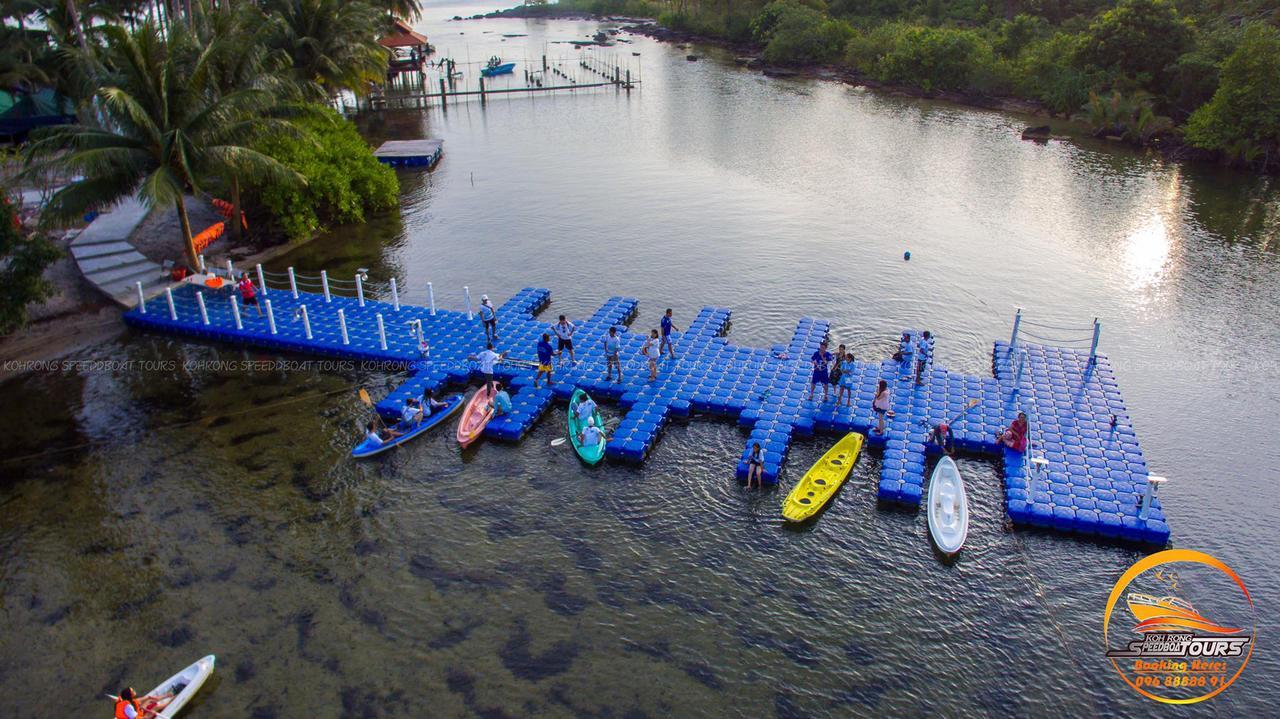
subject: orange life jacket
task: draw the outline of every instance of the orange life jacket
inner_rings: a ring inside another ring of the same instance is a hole
[[[115,719],[129,719],[128,715],[124,712],[127,706],[132,705],[138,718],[141,719],[142,715],[141,709],[135,700],[131,700],[117,699],[115,706]]]

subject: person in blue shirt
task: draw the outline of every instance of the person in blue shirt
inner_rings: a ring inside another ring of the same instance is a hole
[[[479,310],[480,317],[487,341],[496,341],[498,337],[496,329],[496,325],[497,317],[496,310],[491,303],[489,298],[486,294],[481,296],[481,302]]]
[[[552,361],[554,351],[550,343],[550,337],[548,333],[543,333],[537,347],[537,359],[538,365],[533,384],[534,388],[539,388],[539,378],[545,374],[547,379],[547,387],[553,386],[552,373],[553,368]]]
[[[670,337],[673,331],[680,331],[680,329],[673,324],[673,313],[672,309],[668,308],[661,320],[661,338],[660,353],[665,350],[673,360],[675,358],[674,349],[674,345]]]
[[[813,401],[816,386],[820,384],[823,388],[823,403],[829,400],[829,368],[833,358],[828,349],[828,342],[824,339],[820,344],[819,349],[815,351],[811,357],[813,370],[810,387],[809,400]]]
[[[500,382],[495,381],[494,386],[496,391],[490,405],[494,408],[495,416],[500,416],[508,414],[512,411],[512,402],[509,393],[505,390]]]
[[[622,373],[620,361],[620,347],[621,343],[618,335],[616,326],[611,326],[603,342],[606,361],[606,381],[612,381],[613,371],[616,366],[617,372],[618,382],[622,383]]]

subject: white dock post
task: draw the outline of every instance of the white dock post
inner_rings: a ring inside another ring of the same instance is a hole
[[[365,305],[364,295],[362,281],[362,274],[358,271],[355,276],[358,304],[359,307],[364,307]]]
[[[228,277],[234,280],[235,278],[234,270],[232,261],[229,256],[226,261]]]
[[[304,331],[306,339],[311,340],[313,337],[306,305],[300,305],[299,309],[304,326]]]
[[[147,312],[143,290],[141,281],[135,282],[138,298],[138,307],[141,314],[146,314]]]
[[[257,264],[256,268],[261,294],[266,295],[268,291],[268,289],[266,284],[264,271],[261,264]]]
[[[433,286],[431,282],[427,282],[427,286],[429,298],[429,310],[431,317],[436,315]]]
[[[1014,382],[1014,392],[1017,392],[1020,388],[1025,364],[1027,356],[1027,351],[1024,349],[1019,351]]]
[[[210,324],[204,299],[202,292],[197,292],[196,295],[197,303],[199,308],[202,324],[206,326]]]
[[[321,276],[323,289],[323,293],[326,304],[331,301],[331,295],[327,275],[327,271],[321,270]]]
[[[293,298],[298,300],[298,292],[294,268],[291,265],[288,269],[288,273],[291,292]]]
[[[1167,478],[1161,476],[1149,475],[1147,479],[1146,489],[1139,514],[1139,518],[1146,521],[1148,517],[1150,506],[1155,497],[1156,492],[1159,486],[1168,481]]]
[[[383,351],[388,349],[386,338],[384,321],[381,312],[376,315],[377,326],[379,334],[380,347]]]
[[[349,338],[347,325],[344,310],[339,307],[337,314],[339,321],[342,340],[343,345],[349,345]]]
[[[277,334],[277,328],[274,316],[272,304],[270,298],[265,300],[266,311],[270,334],[275,335]]]
[[[207,273],[207,267],[203,253],[197,256],[199,269],[200,273]]]
[[[474,319],[473,314],[469,286],[464,286],[464,292],[466,304],[467,314],[467,319],[470,320]]]
[[[1014,321],[1010,342],[1010,347],[1011,349],[1016,346],[1017,339],[1019,331],[1021,319],[1021,308],[1017,308]]]
[[[233,296],[229,298],[236,329],[241,330],[243,329],[242,318],[239,309],[239,305],[236,297]]]
[[[177,321],[176,310],[171,288],[166,288],[166,297],[171,320]]]
[[[1096,361],[1097,353],[1097,347],[1100,339],[1101,323],[1096,317],[1094,321],[1092,342],[1089,357],[1089,362],[1092,363]]]
[[[400,308],[396,279],[393,276],[390,280],[390,287],[392,295],[394,309],[399,312]]]

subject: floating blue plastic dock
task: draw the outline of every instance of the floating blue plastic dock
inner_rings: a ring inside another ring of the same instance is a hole
[[[1002,458],[1008,515],[1015,524],[1162,545],[1171,534],[1157,499],[1141,519],[1148,470],[1107,358],[1080,350],[1024,343],[995,342],[992,377],[965,376],[933,365],[931,345],[922,382],[917,385],[914,352],[899,361],[856,362],[852,408],[808,400],[809,358],[829,332],[829,322],[807,318],[799,320],[790,343],[766,349],[736,346],[723,336],[731,314],[726,308],[704,307],[685,331],[674,335],[677,360],[662,359],[657,380],[649,383],[647,366],[640,352],[646,332],[625,331],[638,306],[634,299],[613,296],[588,319],[576,322],[577,366],[557,368],[555,387],[532,388],[533,369],[509,364],[500,366],[497,375],[511,385],[514,411],[489,423],[486,437],[520,440],[557,397],[566,401],[577,387],[626,410],[607,448],[608,458],[641,463],[653,448],[668,420],[697,413],[730,417],[750,433],[737,464],[737,476],[744,479],[749,448],[758,441],[765,453],[764,481],[775,483],[793,436],[858,431],[884,450],[878,498],[916,509],[925,490],[928,428],[957,416],[972,399],[979,401],[953,429],[958,449]],[[242,312],[237,329],[230,293],[215,294],[188,286],[175,291],[172,311],[164,298],[155,298],[124,316],[131,326],[271,349],[394,362],[414,371],[410,379],[378,404],[380,413],[396,418],[405,397],[473,379],[474,366],[466,359],[485,345],[482,323],[464,313],[334,295],[327,301],[323,295],[272,288],[261,298],[271,304],[270,318]],[[550,303],[550,290],[526,287],[498,308],[498,349],[510,359],[533,361],[539,335],[551,327],[534,316]],[[1021,410],[1029,414],[1039,468],[1031,467],[1026,454],[1006,450],[995,439]],[[611,325],[620,328],[625,379],[623,383],[605,381],[602,339]],[[870,432],[875,423],[870,403],[881,378],[892,388],[894,415],[882,437]],[[430,352],[420,351],[417,322]],[[913,346],[921,335],[908,329]]]
[[[374,153],[375,157],[381,162],[395,167],[424,167],[429,170],[434,168],[442,154],[443,140],[437,139],[425,139],[423,140],[391,141],[384,142]]]

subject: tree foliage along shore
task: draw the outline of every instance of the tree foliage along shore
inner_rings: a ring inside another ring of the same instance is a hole
[[[598,13],[654,17],[666,27],[733,42],[758,45],[770,64],[839,64],[881,82],[981,96],[1014,96],[1037,101],[1054,113],[1090,122],[1098,134],[1120,137],[1134,143],[1184,139],[1190,146],[1217,153],[1232,163],[1265,171],[1280,171],[1280,3],[1270,0],[909,0],[562,0],[557,7]]]
[[[328,224],[361,220],[365,211],[393,206],[399,189],[394,172],[379,165],[352,125],[323,105],[342,91],[362,91],[385,75],[389,52],[376,42],[397,17],[418,17],[419,0],[182,0],[4,0],[0,2],[0,87],[23,92],[50,85],[76,103],[76,123],[35,130],[24,150],[29,178],[52,174],[76,179],[55,193],[40,215],[43,223],[71,222],[135,193],[150,205],[174,207],[180,219],[180,248],[192,266],[197,262],[185,200],[188,195],[230,197],[238,210],[243,188],[254,189],[252,226],[273,228],[290,239],[308,235]],[[0,296],[0,329],[10,327],[11,310],[39,298],[44,287],[34,280]],[[36,268],[35,279],[52,258],[48,253],[25,253],[22,271]],[[9,252],[36,245],[6,240],[0,251]]]

